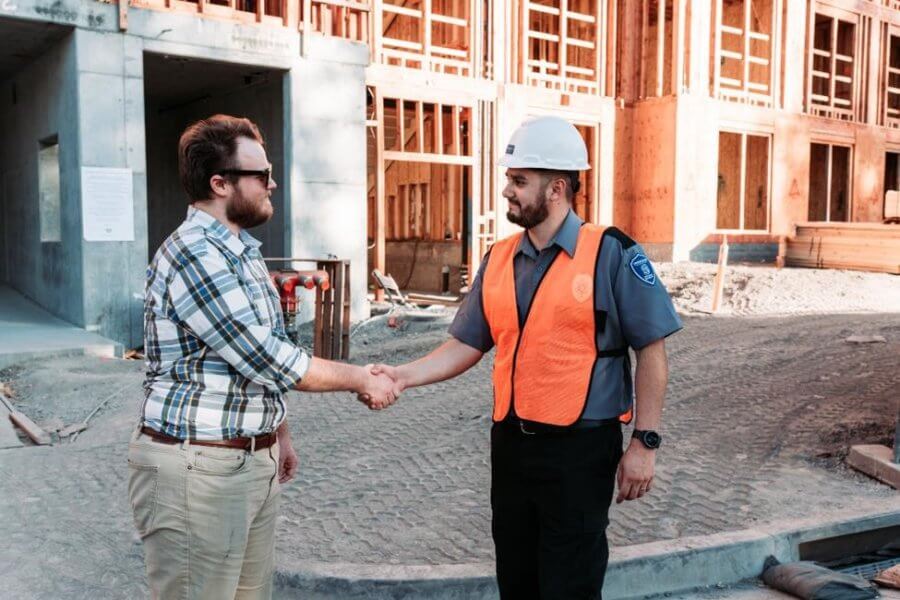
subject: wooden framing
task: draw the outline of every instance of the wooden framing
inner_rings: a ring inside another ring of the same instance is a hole
[[[609,7],[607,0],[560,0],[553,2],[545,1],[520,0],[519,58],[517,67],[518,81],[527,85],[566,92],[599,95],[607,95],[607,39],[610,28]]]
[[[872,18],[820,2],[814,2],[809,15],[808,52],[808,69],[806,99],[807,111],[811,114],[841,120],[864,122],[866,104],[865,71],[862,67],[868,61],[868,49],[866,44],[871,27]]]
[[[477,9],[477,0],[420,0],[416,2],[404,0],[374,0],[374,9],[377,15],[375,30],[379,32],[372,47],[374,62],[383,64],[472,78],[476,72],[476,29],[472,21]]]
[[[299,20],[299,0],[221,0],[217,1],[203,0],[190,1],[182,0],[130,0],[130,5],[135,7],[186,13],[192,13],[200,16],[230,20],[245,23],[254,23],[271,26],[297,27]]]
[[[883,93],[880,99],[882,109],[880,124],[887,127],[900,128],[900,25],[884,24],[881,72],[880,80]]]
[[[370,178],[369,211],[373,218],[369,226],[369,237],[374,240],[375,253],[372,267],[386,273],[387,263],[385,249],[388,241],[459,241],[464,230],[462,198],[471,197],[471,192],[463,189],[465,181],[473,182],[477,158],[471,138],[475,129],[473,122],[479,117],[475,102],[462,105],[440,102],[435,95],[413,98],[417,94],[407,89],[407,97],[376,87],[373,95],[376,135],[369,147],[370,154],[374,153],[374,182]]]
[[[719,133],[719,164],[716,232],[724,233],[769,232],[771,219],[772,141],[771,135],[723,129]],[[753,203],[751,193],[754,189],[758,200]],[[728,154],[729,149],[736,150],[736,157]],[[733,142],[731,144],[723,143],[730,138]],[[727,181],[736,174],[734,182]]]
[[[832,222],[848,222],[852,220],[853,154],[852,146],[827,142],[813,141],[811,149],[810,194],[808,214],[809,221]],[[843,201],[841,201],[841,180],[845,180]],[[835,153],[836,149],[841,156],[837,158],[842,164],[836,164]],[[837,180],[838,186],[834,186]]]
[[[775,107],[778,91],[781,56],[781,16],[783,12],[782,0],[713,0],[714,47],[712,77],[712,93],[714,97],[767,107]]]
[[[497,159],[514,127],[528,115],[553,114],[567,118],[581,130],[592,154],[575,210],[590,221],[613,220],[644,243],[692,248],[709,234],[736,233],[739,240],[764,234],[787,235],[791,224],[820,210],[822,219],[870,219],[872,198],[879,198],[884,167],[871,162],[900,143],[900,0],[342,0],[131,0],[131,5],[296,29],[307,36],[332,36],[368,44],[371,60],[364,74],[371,93],[367,117],[369,237],[372,266],[387,273],[387,244],[406,241],[460,244],[462,260],[472,270],[492,242],[507,232]],[[734,185],[733,211],[726,222],[717,223],[718,198],[713,177],[717,167],[728,169]],[[729,165],[717,165],[715,135],[734,134],[737,145]],[[813,157],[812,144],[826,144],[825,158]],[[832,201],[837,189],[844,189],[843,209]],[[815,193],[828,200],[812,206]]]
[[[301,29],[306,36],[313,33],[342,38],[369,44],[371,37],[371,3],[364,0],[302,0]]]

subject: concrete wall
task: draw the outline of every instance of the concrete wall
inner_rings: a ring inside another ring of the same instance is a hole
[[[287,212],[292,234],[285,251],[292,256],[317,258],[332,254],[351,261],[351,320],[368,317],[367,286],[368,276],[366,247],[367,231],[365,95],[364,67],[368,62],[367,46],[329,38],[310,38],[307,42],[305,57],[295,59],[285,81],[285,149],[291,172],[284,177],[288,201]],[[307,302],[300,317],[303,321],[312,319],[312,308]]]
[[[147,250],[145,141],[144,132],[143,71],[140,64],[126,60],[126,56],[133,56],[136,41],[125,35],[78,29],[75,33],[77,60],[77,123],[81,135],[78,141],[81,166],[123,168],[131,169],[133,177],[134,240],[115,242],[82,242],[84,305],[84,320],[78,324],[131,347],[142,345],[143,313],[142,295],[144,286]]]
[[[195,121],[217,113],[222,113],[249,118],[258,125],[265,139],[268,158],[273,165],[275,180],[279,187],[271,194],[275,213],[270,221],[249,231],[263,243],[262,250],[264,257],[284,256],[286,219],[284,178],[287,171],[284,152],[283,101],[283,73],[272,71],[269,82],[228,92],[208,95],[197,101],[168,110],[154,98],[152,89],[148,90],[146,113],[148,187],[148,248],[151,258],[162,242],[184,219],[188,201],[178,176],[177,147],[179,138],[186,126]]]
[[[0,82],[0,123],[5,139],[0,144],[0,184],[2,243],[0,281],[7,281],[61,317],[133,347],[142,341],[142,293],[149,252],[183,218],[186,207],[175,173],[175,142],[185,122],[218,111],[245,114],[261,124],[281,191],[273,198],[279,217],[253,233],[264,242],[265,255],[285,254],[317,257],[332,254],[352,260],[353,319],[366,317],[365,95],[364,70],[369,56],[365,46],[334,39],[310,40],[302,55],[300,33],[287,29],[258,27],[192,16],[129,8],[129,30],[119,32],[117,6],[61,0],[49,7],[41,0],[25,0],[0,4],[1,16],[79,28],[8,81]],[[266,84],[216,96],[157,118],[153,103],[145,109],[143,59],[145,52],[261,66],[285,73]],[[82,237],[80,168],[84,166],[128,168],[133,171],[135,240],[131,242],[85,242]],[[55,134],[60,139],[62,242],[40,244],[37,194],[37,142]],[[148,204],[147,162],[153,174]],[[14,84],[18,101],[12,104]]]
[[[718,135],[715,119],[710,117],[717,113],[715,103],[702,96],[684,95],[678,98],[676,109],[676,125],[674,186],[675,190],[672,259],[677,261],[690,260],[691,250],[716,228],[716,205],[717,160],[709,157],[717,157]]]
[[[0,130],[3,134],[0,144],[0,211],[3,215],[2,280],[58,316],[77,324],[84,323],[82,238],[79,193],[80,142],[77,115],[78,74],[76,67],[75,33],[71,33],[9,79],[0,83]],[[59,140],[61,241],[42,243],[40,237],[38,174],[39,141],[55,135]]]

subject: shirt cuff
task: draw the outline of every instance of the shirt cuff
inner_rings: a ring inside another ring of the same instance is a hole
[[[462,327],[454,327],[452,323],[448,333],[460,342],[470,347],[483,353],[489,352],[494,346],[493,340],[489,337],[486,339],[476,333],[468,332]]]
[[[636,350],[640,350],[654,342],[666,338],[683,329],[683,326],[680,322],[678,325],[667,329],[661,329],[655,332],[650,333],[649,335],[631,344],[631,347]]]
[[[279,391],[285,393],[295,388],[305,375],[309,368],[311,360],[308,354],[299,348],[295,348],[291,356],[285,364],[282,370],[281,375],[276,382]]]

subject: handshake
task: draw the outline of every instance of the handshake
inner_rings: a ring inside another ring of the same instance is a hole
[[[357,399],[372,410],[379,410],[389,407],[397,400],[406,387],[401,375],[399,368],[381,364],[369,364],[362,368],[359,384],[353,391],[357,392]]]

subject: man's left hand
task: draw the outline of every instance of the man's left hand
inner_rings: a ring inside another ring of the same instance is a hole
[[[298,455],[294,449],[289,435],[279,435],[278,439],[279,449],[278,471],[279,483],[283,484],[291,481],[294,477],[297,471],[299,463]]]
[[[619,465],[617,476],[619,491],[616,501],[617,505],[624,501],[639,499],[651,489],[655,468],[655,457],[656,451],[647,448],[638,440],[632,439]]]

